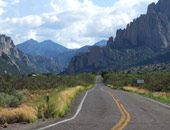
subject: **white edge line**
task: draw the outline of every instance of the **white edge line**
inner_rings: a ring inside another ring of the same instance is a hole
[[[89,91],[87,91],[80,104],[75,114],[72,118],[61,121],[58,122],[53,124],[49,125],[48,126],[37,129],[38,130],[43,130],[57,125],[70,121],[75,119],[81,110],[82,108],[82,106],[86,98]]]
[[[149,100],[161,105],[165,107],[170,108],[170,106],[160,102],[152,99],[150,98],[144,97],[147,98]]]

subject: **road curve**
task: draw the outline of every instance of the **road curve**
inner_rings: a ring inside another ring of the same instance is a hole
[[[39,127],[36,129],[55,130],[170,130],[170,107],[165,106],[141,96],[134,94],[122,91],[116,90],[111,89],[105,86],[102,81],[100,75],[97,78],[96,84],[93,89],[87,92],[84,97],[75,116],[60,123],[56,122],[57,123],[47,125],[47,126]]]

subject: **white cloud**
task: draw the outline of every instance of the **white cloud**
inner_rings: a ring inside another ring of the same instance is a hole
[[[80,44],[72,42],[73,43],[70,43],[66,46],[71,49],[80,48],[82,46]]]
[[[61,12],[67,10],[75,10],[81,6],[81,3],[77,0],[51,0],[51,5],[57,12]]]
[[[12,4],[16,4],[20,3],[20,0],[11,0]]]
[[[27,38],[29,39],[34,38],[32,39],[37,40],[36,36],[36,32],[32,30],[28,33],[28,37]]]
[[[93,4],[91,0],[85,0],[82,3],[77,0],[35,0],[30,0],[28,3],[28,0],[24,0],[20,1],[14,1],[19,2],[17,8],[14,4],[10,5],[9,11],[3,13],[3,9],[0,8],[0,14],[2,14],[0,18],[0,33],[5,33],[10,36],[14,39],[15,43],[19,43],[29,39],[27,38],[32,38],[36,39],[40,41],[50,39],[70,48],[75,48],[80,47],[84,45],[91,44],[103,39],[107,39],[111,36],[115,36],[116,30],[120,28],[124,28],[127,24],[142,13],[146,13],[147,5],[152,2],[156,2],[159,0],[119,0],[111,7],[100,7]],[[14,9],[18,13],[12,12],[12,15],[10,9]],[[25,10],[29,7],[31,6],[31,10]]]
[[[0,7],[4,7],[8,6],[8,2],[1,0],[0,1]]]
[[[1,7],[0,9],[0,14],[1,16],[4,12],[4,11]]]

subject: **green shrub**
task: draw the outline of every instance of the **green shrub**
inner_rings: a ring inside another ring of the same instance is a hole
[[[24,94],[23,96],[24,93],[21,91],[14,91],[14,93],[15,94],[11,95],[4,93],[0,93],[0,100],[1,98],[0,103],[0,107],[6,107],[4,106],[8,107],[6,106],[12,107],[16,107],[20,105],[24,100],[26,98]]]
[[[9,104],[8,98],[7,97],[8,95],[4,93],[0,93],[0,107],[2,107]]]
[[[50,103],[48,104],[43,104],[39,105],[38,110],[38,117],[43,119],[48,118],[46,119],[53,118],[54,118],[58,116],[57,110],[56,109],[56,105],[54,103]]]
[[[30,90],[32,91],[42,89],[46,90],[49,89],[53,88],[57,88],[60,90],[70,87],[81,86],[87,87],[88,86],[95,83],[95,75],[88,73],[82,73],[84,74],[74,75],[51,75],[53,74],[45,75],[40,75],[35,77],[29,76],[21,76],[15,77],[11,75],[7,75],[3,77],[0,77],[0,91],[1,95],[0,96],[2,97],[0,103],[0,107],[3,106],[16,107],[22,103],[26,98],[26,94],[27,95],[23,90]]]
[[[151,73],[135,74],[122,74],[108,73],[104,73],[103,77],[105,85],[113,85],[115,87],[121,87],[129,85],[136,87],[145,88],[151,91],[155,91],[160,92],[158,91],[166,92],[170,92],[170,73],[162,72],[155,72],[153,73],[149,72]],[[139,79],[144,79],[145,83],[143,84],[137,84],[137,80]]]

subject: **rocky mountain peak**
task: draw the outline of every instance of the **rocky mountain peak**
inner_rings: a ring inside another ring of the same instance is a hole
[[[147,10],[147,14],[157,13],[156,12],[156,5],[157,4],[153,3],[149,5]]]
[[[148,6],[148,9],[147,14],[157,13],[161,14],[159,13],[167,15],[169,20],[170,20],[170,0],[159,0],[157,4],[153,3]]]
[[[24,74],[33,72],[40,73],[45,73],[50,72],[57,73],[59,72],[59,68],[57,64],[56,64],[54,60],[46,57],[40,56],[33,56],[25,54],[25,53],[17,48],[14,44],[11,38],[5,35],[0,35],[0,59],[2,59],[3,63],[1,63],[1,66],[3,66],[3,68],[0,68],[0,75],[2,71],[3,72],[6,70],[11,73],[16,75],[20,74]],[[13,68],[13,71],[11,71],[11,68]],[[32,41],[34,41],[33,39]]]
[[[14,47],[13,40],[12,42],[11,38],[4,35],[0,35],[0,49],[5,51],[5,48],[10,48]]]
[[[108,45],[114,49],[125,49],[136,48],[144,46],[146,47],[146,46],[154,49],[163,48],[168,48],[166,47],[170,46],[170,0],[160,0],[157,4],[153,3],[148,6],[148,10],[146,15],[142,15],[138,18],[134,20],[134,21],[127,25],[126,29],[123,30],[121,29],[117,31],[115,39],[113,43]]]
[[[107,46],[111,46],[113,43],[113,37],[110,37],[108,41],[107,42]]]
[[[15,55],[13,56],[19,57],[19,53],[13,42],[11,38],[4,35],[0,35],[0,50],[6,54],[11,55]]]
[[[143,15],[136,19],[132,22],[127,25],[126,29],[121,29],[117,30],[116,36],[113,41],[113,37],[110,37],[107,43],[107,47],[91,49],[90,52],[81,55],[73,58],[66,72],[67,73],[74,73],[100,71],[102,70],[117,69],[144,64],[147,64],[155,62],[161,62],[160,59],[165,59],[169,62],[170,34],[170,0],[159,0],[158,4],[153,3],[148,6],[147,14]],[[164,58],[164,56],[169,58]]]
[[[27,41],[37,43],[37,41],[32,38],[31,39]]]

